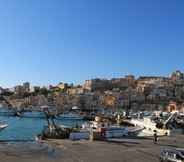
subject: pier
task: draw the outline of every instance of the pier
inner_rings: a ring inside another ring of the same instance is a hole
[[[153,142],[153,138],[145,138],[131,139],[133,138],[128,139],[128,138],[120,140],[121,139],[114,141],[94,141],[92,142],[84,140],[85,141],[79,141],[59,140],[50,140],[46,141],[46,143],[58,148],[59,148],[64,151],[63,152],[62,160],[66,162],[74,162],[78,161],[82,162],[113,162],[111,161],[120,162],[159,162],[159,158],[160,152],[163,148],[184,147],[184,139],[183,135],[177,135],[169,137],[164,137],[160,138],[158,144],[154,144]]]

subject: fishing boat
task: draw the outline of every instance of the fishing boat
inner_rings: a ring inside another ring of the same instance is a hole
[[[141,133],[140,135],[147,136],[153,136],[156,131],[157,133],[157,135],[162,136],[169,135],[174,132],[172,131],[174,130],[170,129],[170,125],[175,121],[179,113],[177,112],[179,111],[175,111],[171,112],[167,118],[168,119],[160,120],[153,120],[151,116],[149,117],[145,117],[142,119],[132,119],[130,122],[136,126],[140,126],[140,127],[144,128]]]
[[[39,134],[36,138],[37,141],[44,139],[64,139],[69,138],[69,137],[71,130],[71,129],[63,125],[58,125],[55,123],[54,116],[49,113],[50,112],[45,112],[46,114],[47,125],[44,128],[41,134]]]
[[[45,114],[43,112],[35,111],[31,111],[29,112],[22,112],[20,115],[20,117],[27,118],[45,118]]]
[[[162,128],[158,128],[157,125],[157,123],[156,123],[149,118],[150,117],[146,117],[143,119],[133,119],[129,122],[135,125],[136,126],[140,127],[141,129],[140,134],[139,132],[138,136],[153,136],[155,132],[156,131],[159,136],[171,135],[170,134],[170,130]]]
[[[68,113],[64,113],[56,116],[56,119],[63,120],[83,120],[83,118],[80,114],[71,112],[66,112]]]
[[[134,126],[136,127],[130,127],[126,128],[128,129],[128,135],[137,136],[141,133],[139,132],[141,132],[145,129],[144,128],[139,126]]]
[[[94,136],[96,139],[95,135],[96,136],[98,136],[97,138],[101,138],[105,139],[112,138],[120,138],[126,136],[128,136],[128,129],[127,127],[123,127],[115,124],[112,124],[108,121],[103,121],[103,119],[101,117],[97,116],[95,117],[95,121],[92,121],[88,123],[83,124],[82,127],[83,130],[89,130],[87,131],[93,132]]]
[[[0,116],[15,116],[16,115],[16,111],[12,109],[4,108],[0,108]]]

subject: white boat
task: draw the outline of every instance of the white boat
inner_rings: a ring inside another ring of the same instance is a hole
[[[105,122],[101,122],[97,116],[95,119],[95,121],[91,121],[90,123],[86,123],[82,125],[82,129],[85,130],[89,131],[90,132],[99,132],[101,133],[101,137],[108,139],[109,138],[120,138],[126,136],[128,136],[128,128],[126,127],[122,127],[118,125],[110,125],[109,123]]]
[[[179,149],[181,148],[173,148],[171,149],[166,149],[162,150],[161,154],[160,155],[160,161],[163,162],[183,162],[184,160],[184,150],[183,148]]]
[[[57,116],[56,115],[56,119],[60,119],[63,120],[61,119],[70,120],[82,120],[83,118],[80,114],[74,113],[68,112],[70,113],[64,113]]]
[[[8,124],[0,124],[0,131],[8,127]]]
[[[136,127],[128,127],[128,134],[131,135],[139,135],[140,133],[141,132],[142,132],[144,128],[139,126],[134,126]]]
[[[157,123],[155,121],[151,120],[151,117],[145,117],[142,119],[132,119],[130,122],[130,123],[140,127],[144,129],[137,135],[142,136],[153,136],[157,131],[157,135],[160,136],[170,135],[173,132],[170,130],[165,128],[167,124],[171,121],[172,122],[174,118],[175,118],[178,113],[177,110],[176,112],[172,112],[168,118],[169,119],[167,119],[162,123],[164,127],[162,128],[164,129],[158,128],[157,127]]]
[[[137,135],[142,136],[153,136],[155,133],[156,130],[158,136],[161,136],[170,135],[170,130],[166,129],[160,129],[156,127],[156,123],[149,118],[150,117],[147,117],[143,119],[133,119],[129,122],[133,124],[134,124],[134,125],[139,127],[142,128],[142,131]]]

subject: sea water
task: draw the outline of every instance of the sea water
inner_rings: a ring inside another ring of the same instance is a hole
[[[30,141],[35,139],[36,135],[40,134],[45,126],[47,125],[47,123],[46,119],[40,118],[32,118],[16,117],[0,116],[0,122],[2,122],[9,125],[8,126],[8,127],[3,130],[0,131],[0,140],[11,141]],[[58,124],[61,124],[65,126],[70,127],[81,126],[83,122],[82,120],[56,120],[54,121]]]

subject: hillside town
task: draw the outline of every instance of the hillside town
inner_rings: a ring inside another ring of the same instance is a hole
[[[169,77],[151,76],[141,76],[136,79],[133,75],[128,75],[124,77],[120,78],[104,79],[96,79],[86,80],[83,85],[75,85],[62,82],[55,86],[42,87],[36,86],[30,86],[29,82],[24,83],[23,85],[19,85],[9,89],[0,88],[0,102],[2,107],[20,108],[39,108],[42,106],[46,106],[55,107],[59,111],[64,111],[69,110],[73,107],[77,107],[82,111],[98,111],[102,112],[106,111],[109,112],[126,111],[124,112],[130,111],[134,112],[141,111],[150,111],[154,110],[171,111],[170,109],[176,109],[180,111],[184,112],[184,74],[178,70],[172,73]]]
[[[75,85],[62,82],[54,86],[50,85],[46,87],[33,86],[28,82],[23,83],[23,85],[18,85],[12,88],[0,88],[0,116],[1,120],[0,127],[1,134],[0,139],[4,142],[25,142],[18,147],[8,143],[8,147],[3,148],[3,144],[0,148],[2,157],[10,158],[14,161],[19,161],[20,157],[27,161],[30,154],[30,161],[48,161],[47,155],[53,153],[54,161],[80,161],[122,161],[122,160],[135,162],[150,161],[148,162],[162,161],[166,161],[166,159],[179,160],[179,162],[184,159],[183,153],[184,141],[183,135],[184,133],[184,73],[175,70],[169,77],[151,76],[141,76],[137,78],[131,74],[121,78],[103,79],[96,79],[86,80],[83,85]],[[39,151],[39,156],[35,155]],[[35,143],[31,145],[30,141]]]

